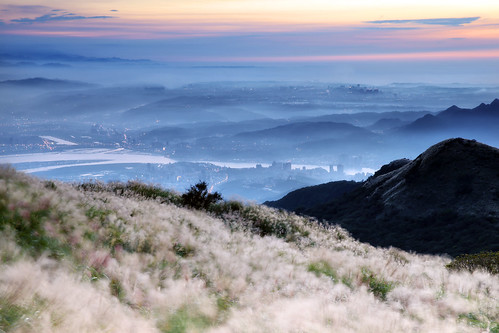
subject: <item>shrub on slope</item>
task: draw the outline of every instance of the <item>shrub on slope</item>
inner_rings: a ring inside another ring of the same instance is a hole
[[[488,272],[491,274],[499,274],[499,252],[483,252],[475,254],[468,254],[459,256],[446,266],[452,270],[467,270],[471,272],[478,270],[483,270]]]

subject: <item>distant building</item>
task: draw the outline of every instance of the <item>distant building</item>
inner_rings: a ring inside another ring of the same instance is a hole
[[[283,163],[281,162],[277,162],[273,161],[271,167],[272,169],[281,170],[291,171],[292,166],[291,162],[287,162]]]
[[[329,168],[329,173],[332,173],[342,175],[344,174],[344,166],[342,164],[338,164],[336,165],[330,165]]]
[[[340,174],[344,174],[344,166],[342,164],[338,164],[337,167],[337,173]]]
[[[273,161],[271,167],[273,169],[282,169],[282,163],[280,163]]]

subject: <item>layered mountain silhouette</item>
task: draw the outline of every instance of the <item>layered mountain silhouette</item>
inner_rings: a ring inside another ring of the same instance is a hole
[[[148,119],[158,119],[168,124],[179,124],[197,122],[224,121],[228,119],[223,113],[235,113],[237,104],[230,98],[223,96],[178,96],[167,98],[128,110],[122,116],[127,119],[137,119],[141,120]]]
[[[27,88],[36,89],[53,90],[70,89],[74,89],[89,88],[95,86],[88,83],[76,81],[65,80],[55,79],[51,79],[36,77],[37,78],[32,78],[17,80],[10,80],[0,81],[0,87],[5,88]]]
[[[428,111],[389,111],[387,112],[369,112],[347,113],[331,114],[310,118],[309,121],[322,122],[327,122],[348,123],[356,126],[372,128],[371,127],[385,126],[391,121],[390,125],[402,126],[403,124],[412,122],[428,114],[433,114]],[[382,122],[379,124],[375,124],[380,121]]]
[[[447,109],[435,115],[428,114],[401,128],[402,131],[417,132],[422,132],[437,131],[459,129],[478,130],[499,129],[499,99],[495,99],[492,103],[488,104],[483,103],[472,109],[466,109],[460,108],[454,105]]]
[[[357,137],[362,136],[364,137],[373,135],[368,130],[346,123],[324,122],[298,122],[259,131],[240,133],[235,137],[240,139],[251,140],[282,141],[287,143],[294,142],[300,142],[314,141],[328,139],[342,139],[349,138],[353,136]]]
[[[396,161],[384,166],[373,176],[338,198],[335,191],[331,192],[330,198],[307,205],[308,201],[295,198],[310,196],[309,189],[297,190],[279,201],[266,204],[273,206],[285,208],[326,220],[329,223],[337,223],[349,230],[354,237],[377,246],[394,246],[407,250],[425,253],[446,253],[453,256],[465,253],[473,253],[486,250],[499,251],[499,149],[471,140],[458,138],[443,141],[431,147],[412,161],[405,159]],[[329,192],[331,187],[323,187],[324,191]],[[323,193],[314,196],[327,196]]]
[[[395,128],[407,125],[408,122],[403,121],[398,118],[382,118],[366,128],[370,129],[369,130],[376,132],[381,132]]]

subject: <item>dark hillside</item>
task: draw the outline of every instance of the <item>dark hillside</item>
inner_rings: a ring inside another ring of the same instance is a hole
[[[329,183],[306,187],[291,192],[279,200],[265,202],[264,204],[271,207],[280,208],[292,211],[299,212],[297,213],[304,211],[308,207],[309,207],[321,204],[325,204],[361,186],[362,183],[351,181],[337,181]]]
[[[326,203],[309,206],[304,213],[339,224],[351,232],[354,237],[377,246],[395,246],[403,249],[426,253],[446,253],[453,256],[463,253],[473,253],[486,250],[499,251],[499,149],[473,141],[458,138],[446,140],[431,147],[413,161],[393,164],[369,179],[360,187],[335,200]]]

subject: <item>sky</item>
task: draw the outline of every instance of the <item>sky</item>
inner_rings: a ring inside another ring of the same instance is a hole
[[[348,63],[357,68],[376,66],[389,71],[413,64],[420,71],[428,63],[427,71],[431,71],[441,65],[455,71],[464,68],[468,72],[486,76],[486,80],[494,80],[491,72],[499,70],[499,0],[420,0],[416,1],[368,0],[180,0],[94,0],[78,1],[56,0],[46,1],[18,0],[14,1],[0,0],[0,38],[5,52],[21,51],[60,52],[95,57],[118,57],[130,59],[145,59],[173,63],[212,64],[321,64]]]

